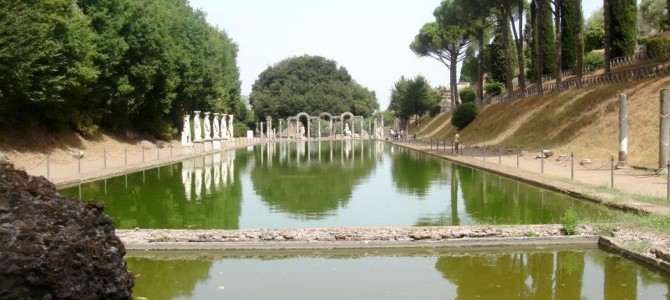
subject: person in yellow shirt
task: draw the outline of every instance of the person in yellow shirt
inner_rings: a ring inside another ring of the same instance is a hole
[[[455,153],[458,154],[459,152],[459,147],[461,142],[459,134],[457,129],[454,138],[454,145]]]

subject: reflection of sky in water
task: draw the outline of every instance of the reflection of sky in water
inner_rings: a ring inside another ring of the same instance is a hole
[[[661,273],[650,270],[618,256],[594,249],[586,250],[490,250],[464,253],[383,254],[379,256],[375,250],[356,251],[352,254],[331,256],[329,251],[293,256],[289,253],[280,258],[271,255],[219,258],[153,260],[131,257],[128,262],[130,270],[141,275],[136,280],[135,297],[141,296],[149,298],[158,293],[163,297],[181,299],[435,299],[664,299],[668,292],[669,278]],[[167,270],[179,271],[180,274],[166,275]],[[171,286],[170,281],[179,282]]]

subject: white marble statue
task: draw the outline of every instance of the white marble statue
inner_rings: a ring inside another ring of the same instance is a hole
[[[211,140],[211,120],[209,116],[210,112],[204,112],[203,122],[204,126],[204,140],[206,141]]]
[[[213,137],[215,140],[219,140],[220,138],[220,131],[219,120],[219,116],[218,118],[219,113],[213,113],[214,116],[213,121]]]
[[[183,124],[184,123],[182,132],[181,137],[181,142],[182,146],[188,146],[192,145],[191,140],[190,115],[185,115]]]
[[[345,124],[344,131],[343,131],[345,136],[349,137],[350,135],[351,137],[351,130],[349,128],[348,124]]]
[[[299,128],[299,135],[301,139],[304,139],[305,137],[305,129],[304,125],[301,124]]]
[[[199,115],[200,111],[194,111],[194,119],[193,124],[194,122],[194,135],[193,142],[202,142],[202,134]]]
[[[233,119],[234,115],[229,115],[228,126],[228,139],[230,142],[233,138]]]
[[[221,139],[226,140],[228,140],[228,131],[227,122],[226,120],[227,116],[226,114],[222,114],[221,125]]]

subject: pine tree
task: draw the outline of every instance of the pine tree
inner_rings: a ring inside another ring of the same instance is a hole
[[[611,19],[610,22],[611,48],[610,52],[611,58],[614,58],[634,54],[637,46],[637,6],[635,0],[610,0],[609,3],[610,15]]]

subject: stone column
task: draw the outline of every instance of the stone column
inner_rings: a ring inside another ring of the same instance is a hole
[[[197,142],[202,142],[202,133],[200,120],[199,115],[200,111],[194,111],[194,135],[193,142],[199,143]]]
[[[234,115],[229,115],[228,126],[228,140],[231,141],[233,140],[233,132],[234,134],[233,127],[233,119]]]
[[[219,117],[219,113],[213,113],[213,139],[216,140],[220,140],[220,130]]]
[[[266,124],[267,128],[266,130],[268,139],[272,139],[273,138],[272,133],[272,118],[269,116],[267,116],[266,119]]]

